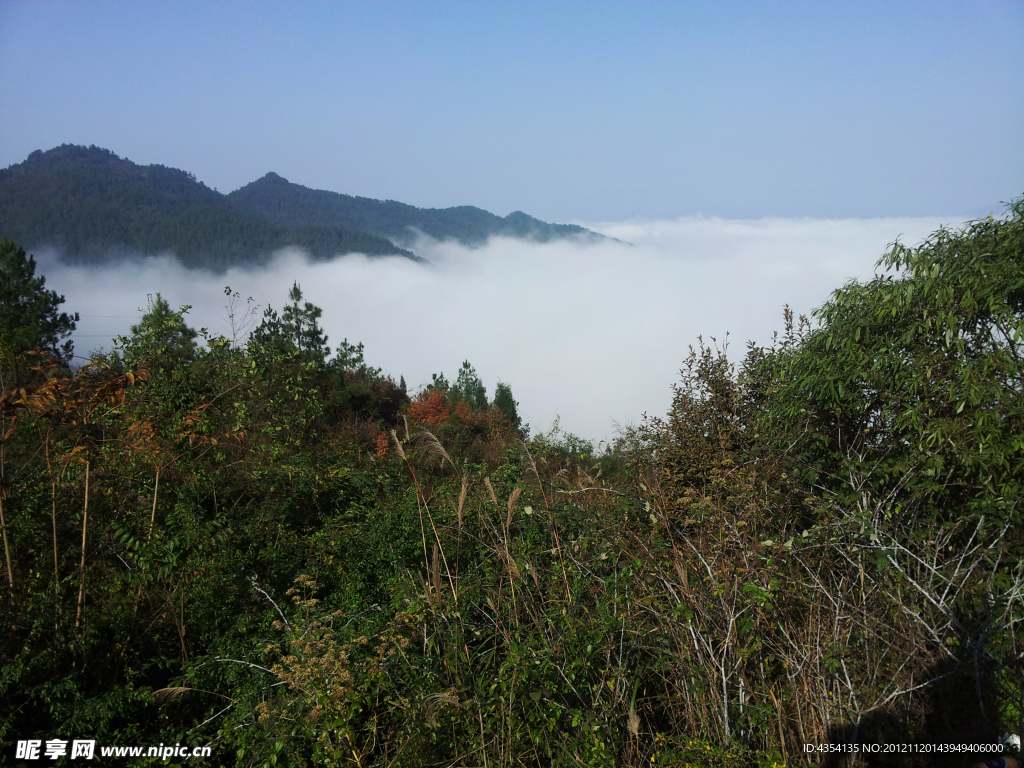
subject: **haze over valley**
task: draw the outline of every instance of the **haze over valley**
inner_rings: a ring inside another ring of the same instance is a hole
[[[261,179],[226,197],[256,199],[245,215],[261,215],[275,227],[325,227],[356,222],[373,233],[346,231],[384,245],[377,252],[340,255],[335,251],[300,247],[232,248],[229,259],[210,249],[204,257],[144,256],[128,245],[82,241],[73,259],[54,247],[35,251],[50,285],[67,297],[67,306],[82,315],[75,337],[78,353],[110,348],[113,336],[127,333],[157,291],[174,306],[191,305],[188,320],[195,327],[230,336],[223,290],[227,284],[260,307],[282,309],[293,281],[299,283],[307,299],[324,309],[322,324],[331,341],[364,342],[368,361],[416,390],[429,384],[435,372],[452,377],[465,359],[474,364],[491,393],[498,380],[511,383],[525,421],[536,431],[547,431],[558,417],[562,428],[592,440],[613,440],[617,427],[666,410],[681,361],[698,336],[730,343],[734,354],[741,354],[748,340],[767,345],[782,326],[783,305],[808,314],[848,279],[871,277],[875,262],[897,238],[913,245],[942,224],[956,225],[958,218],[732,220],[705,216],[549,225],[531,220],[536,228],[510,230],[509,220],[472,207],[435,211],[311,190],[274,177]],[[12,171],[0,172],[0,212],[11,209],[8,181]],[[86,159],[112,160],[100,150],[61,148]],[[195,189],[207,190],[182,172],[164,169]],[[332,216],[331,203],[348,206]],[[235,208],[211,208],[234,216]]]

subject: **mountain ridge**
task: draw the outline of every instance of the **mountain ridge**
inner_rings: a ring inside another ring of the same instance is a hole
[[[479,245],[492,235],[517,237],[543,242],[566,237],[591,237],[599,240],[601,236],[577,225],[550,224],[517,210],[503,218],[480,208],[466,205],[443,208],[420,208],[394,200],[381,200],[310,188],[289,181],[275,172],[269,172],[262,177],[226,195],[239,210],[260,214],[281,225],[292,225],[300,221],[325,226],[336,226],[355,229],[411,245],[418,231],[437,240],[453,239],[465,245]]]
[[[273,252],[290,245],[304,248],[316,261],[350,253],[362,253],[370,257],[397,256],[420,260],[408,247],[414,244],[420,232],[439,240],[452,240],[475,247],[493,236],[509,236],[543,242],[556,238],[579,237],[598,239],[602,236],[575,225],[548,224],[519,211],[502,217],[472,206],[427,210],[389,199],[385,201],[304,187],[272,172],[226,195],[207,186],[188,171],[155,164],[142,166],[100,147],[65,144],[50,150],[33,152],[22,162],[0,170],[0,234],[32,250],[51,245],[72,261],[117,260],[130,253],[146,256],[173,253],[187,266],[223,270],[233,266],[257,266],[266,262]]]

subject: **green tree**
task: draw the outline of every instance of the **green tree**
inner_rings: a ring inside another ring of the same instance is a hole
[[[290,303],[284,307],[281,317],[271,306],[265,310],[262,322],[252,333],[251,340],[258,346],[269,346],[284,350],[296,350],[324,365],[331,351],[327,343],[328,338],[319,324],[323,309],[307,301],[303,303],[303,295],[297,281],[289,292]],[[362,363],[362,345],[352,346],[346,341],[343,346],[346,367],[352,364],[357,366]]]
[[[282,315],[282,326],[285,334],[300,351],[309,352],[323,360],[330,356],[330,349],[327,345],[327,336],[319,325],[319,321],[323,309],[309,302],[303,302],[303,295],[297,281],[289,292],[290,303],[284,309]]]
[[[261,322],[250,334],[249,341],[254,347],[272,348],[284,351],[289,348],[289,343],[285,336],[279,314],[269,305],[264,311]]]
[[[774,431],[819,482],[835,493],[850,493],[852,502],[862,493],[848,482],[854,476],[896,507],[946,521],[972,515],[1019,516],[1020,469],[1024,461],[1024,294],[1024,200],[1014,202],[1007,218],[975,221],[956,231],[941,229],[914,249],[897,243],[879,263],[880,275],[870,282],[846,284],[816,314],[821,326],[805,335],[800,343],[775,356],[777,391],[762,431]]]
[[[452,388],[452,394],[456,397],[465,401],[474,410],[485,410],[488,405],[486,390],[474,367],[467,361],[463,362],[462,366],[457,376],[455,384]]]
[[[364,345],[360,342],[354,345],[349,343],[346,338],[341,342],[336,351],[334,359],[332,361],[332,367],[340,371],[368,371],[365,363],[364,354]]]
[[[518,413],[518,403],[514,398],[510,385],[499,381],[496,386],[493,405],[497,409],[502,412],[511,424],[518,429],[521,428],[521,418]]]
[[[183,317],[192,307],[184,305],[174,312],[161,294],[157,293],[155,298],[150,298],[147,310],[137,325],[132,326],[131,335],[118,337],[117,344],[120,357],[130,369],[145,365],[160,368],[172,369],[194,359],[198,348],[196,343],[197,331],[188,326]]]
[[[426,391],[437,391],[435,390],[446,391],[452,387],[447,380],[443,373],[436,373],[431,374],[432,382],[425,387]]]
[[[45,276],[36,275],[36,262],[24,249],[5,238],[0,243],[0,353],[4,358],[3,368],[11,367],[18,379],[18,360],[27,352],[34,349],[44,349],[57,355],[69,362],[73,355],[73,341],[65,339],[75,330],[79,315],[58,311],[65,298],[54,291],[45,289]]]

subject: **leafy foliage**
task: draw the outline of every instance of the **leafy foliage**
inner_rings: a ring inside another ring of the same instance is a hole
[[[786,311],[783,336],[732,363],[726,346],[698,344],[685,362],[669,413],[627,432],[604,453],[557,425],[527,441],[520,430],[510,386],[499,384],[490,405],[474,368],[465,362],[453,386],[441,375],[415,397],[363,361],[362,345],[348,345],[331,361],[312,307],[295,285],[290,308],[242,346],[210,337],[205,346],[159,296],[116,354],[72,372],[42,353],[29,386],[3,393],[0,508],[9,596],[3,607],[0,742],[73,730],[107,743],[209,743],[220,765],[468,766],[816,765],[829,758],[803,750],[806,743],[858,744],[869,765],[875,744],[988,743],[1020,721],[1024,571],[1018,500],[1021,388],[1022,205],[1005,217],[937,234],[917,248],[894,247],[874,282],[848,284],[810,321]],[[887,766],[960,765],[963,755],[920,751],[885,756]]]
[[[987,516],[1019,523],[1020,478],[1024,463],[1021,363],[1024,310],[1024,202],[1017,201],[1006,220],[987,219],[973,222],[961,231],[940,230],[915,249],[897,243],[879,265],[885,271],[876,279],[864,284],[849,284],[817,312],[821,325],[778,360],[779,395],[768,422],[783,434],[799,434],[794,458],[814,469],[822,485],[839,494],[852,470],[879,496],[890,496],[892,508],[941,520]]]

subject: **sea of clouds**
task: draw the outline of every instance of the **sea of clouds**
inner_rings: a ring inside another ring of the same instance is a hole
[[[36,254],[48,286],[67,296],[65,308],[82,314],[75,338],[77,354],[110,347],[113,336],[127,332],[147,305],[147,296],[159,292],[174,306],[192,305],[187,317],[194,327],[231,336],[224,291],[227,284],[262,307],[283,308],[293,281],[299,283],[306,299],[323,308],[323,323],[332,346],[342,339],[364,342],[367,362],[407,381],[412,392],[430,382],[431,373],[444,372],[451,380],[466,358],[475,366],[491,395],[498,380],[510,383],[524,419],[536,431],[548,431],[557,415],[564,429],[595,441],[613,439],[617,427],[666,412],[680,365],[699,335],[722,344],[728,336],[731,357],[739,360],[749,339],[765,345],[782,326],[783,305],[808,315],[848,280],[870,278],[876,261],[896,239],[915,245],[941,225],[959,225],[960,219],[923,218],[839,220],[801,219],[730,220],[697,216],[665,221],[577,222],[619,241],[532,243],[497,237],[477,249],[422,238],[413,248],[428,264],[393,257],[370,259],[355,254],[315,264],[293,248],[280,252],[266,269],[232,269],[223,275],[185,269],[172,257],[149,258],[114,266],[68,266],[52,253]]]

